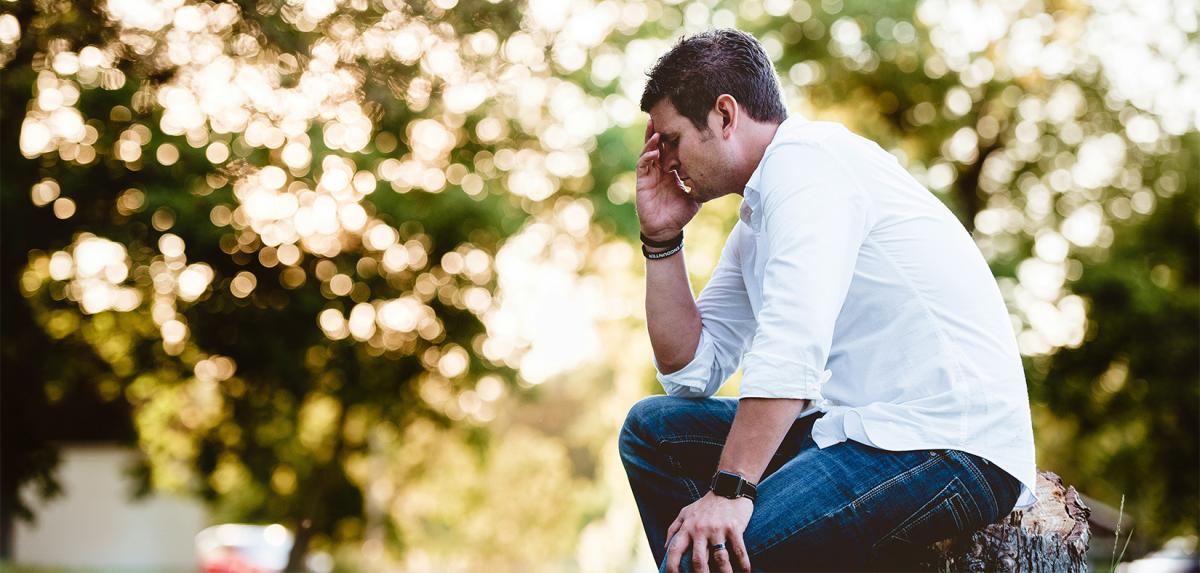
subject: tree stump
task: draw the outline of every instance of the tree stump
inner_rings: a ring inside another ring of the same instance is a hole
[[[1086,554],[1090,537],[1088,519],[1090,511],[1083,503],[1074,487],[1064,486],[1060,477],[1052,472],[1038,472],[1037,492],[1039,500],[1034,506],[1022,511],[1014,511],[999,522],[965,535],[939,542],[931,546],[927,561],[921,564],[921,570],[945,573],[975,572],[1053,572],[1082,573],[1088,570]]]

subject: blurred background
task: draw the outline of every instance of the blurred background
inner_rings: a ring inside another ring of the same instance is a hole
[[[646,337],[632,170],[645,124],[637,105],[647,68],[682,34],[732,25],[756,34],[776,64],[791,113],[843,123],[889,150],[960,217],[991,264],[1009,308],[1027,371],[1040,469],[1058,473],[1093,503],[1094,567],[1195,553],[1200,487],[1200,48],[1196,1],[1035,0],[879,2],[871,0],[655,1],[313,0],[0,0],[3,387],[0,563],[12,571],[335,571],[650,571],[654,569],[617,453],[616,434],[630,405],[658,388]],[[736,219],[737,197],[709,203],[688,227],[687,260],[698,293]],[[737,396],[736,376],[721,393]]]

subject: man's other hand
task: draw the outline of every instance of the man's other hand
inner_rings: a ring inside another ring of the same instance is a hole
[[[668,551],[666,557],[668,573],[679,573],[681,557],[690,546],[692,550],[692,570],[698,573],[709,573],[710,546],[724,543],[725,549],[712,552],[712,558],[721,573],[733,573],[734,562],[744,571],[751,571],[751,564],[743,539],[743,534],[753,513],[753,502],[747,498],[731,499],[719,496],[710,491],[700,499],[683,509],[667,531]]]

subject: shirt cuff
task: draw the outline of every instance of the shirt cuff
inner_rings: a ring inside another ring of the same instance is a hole
[[[700,338],[692,360],[684,367],[674,372],[667,374],[663,373],[652,353],[651,359],[656,371],[656,377],[668,395],[687,397],[707,397],[713,393],[707,391],[711,375],[712,367],[715,355],[715,349],[709,334],[702,329],[700,334]]]
[[[807,399],[817,403],[824,399],[820,387],[830,379],[832,372],[828,370],[820,371],[807,364],[767,354],[750,352],[746,356],[743,363],[743,376],[740,388],[740,398],[766,398]]]

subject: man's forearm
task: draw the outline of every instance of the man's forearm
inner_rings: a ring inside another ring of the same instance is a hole
[[[718,469],[739,474],[746,480],[756,484],[761,481],[762,475],[786,434],[798,416],[809,405],[810,399],[741,398],[720,459]]]
[[[700,315],[691,288],[687,273],[684,256],[682,252],[662,259],[647,260],[646,279],[646,305],[647,325],[653,351],[662,373],[671,373],[684,367],[692,360],[699,342],[701,326]]]

